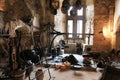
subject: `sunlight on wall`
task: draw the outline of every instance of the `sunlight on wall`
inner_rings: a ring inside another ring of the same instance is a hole
[[[65,23],[66,18],[65,20],[65,13],[64,15],[61,11],[61,8],[63,0],[59,0],[59,8],[57,9],[57,13],[54,17],[55,28],[53,28],[57,31],[64,33],[65,31],[65,27],[66,23],[65,25],[66,21]],[[60,40],[64,40],[64,39],[63,35],[60,35],[56,37],[54,41],[54,46],[56,46],[59,42]]]
[[[115,6],[115,10],[114,21],[114,32],[116,32],[118,28],[118,23],[120,15],[120,8],[119,10],[120,6],[120,0],[116,0]]]
[[[105,38],[109,38],[112,39],[113,33],[111,30],[110,25],[106,26],[104,26],[103,29],[103,34]]]
[[[119,46],[120,44],[118,44],[120,39],[119,40],[119,36],[118,34],[117,36],[116,32],[119,32],[120,27],[119,29],[120,21],[120,8],[119,10],[120,6],[120,0],[115,0],[115,7],[114,20],[114,27],[113,31],[114,29],[114,34],[116,34],[116,35],[115,35],[113,40],[114,42],[115,48],[118,49],[120,48]]]

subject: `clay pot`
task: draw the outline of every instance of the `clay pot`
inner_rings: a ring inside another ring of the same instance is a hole
[[[43,80],[44,76],[43,70],[42,69],[38,69],[35,74],[36,78],[36,80]]]

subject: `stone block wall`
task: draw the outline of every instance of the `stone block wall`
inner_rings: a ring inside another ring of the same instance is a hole
[[[113,1],[109,0],[94,0],[94,10],[95,8],[94,12],[95,10],[94,17],[94,32],[95,30],[94,35],[94,44],[92,49],[95,51],[101,51],[99,52],[106,51],[104,52],[108,51],[107,52],[111,50],[111,43],[112,37],[109,37],[108,39],[108,37],[104,35],[104,33],[103,29],[106,28],[107,28],[105,32],[108,34],[110,33],[108,29],[111,28],[109,27],[114,25],[108,22],[110,21],[114,21],[114,19],[109,17],[111,16],[110,11],[111,11],[110,6],[113,6],[114,8],[114,0]],[[113,13],[112,15],[114,15]]]

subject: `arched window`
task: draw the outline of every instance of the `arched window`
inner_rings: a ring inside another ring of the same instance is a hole
[[[77,9],[73,7],[75,6],[71,6],[68,11],[67,16],[67,32],[70,34],[66,37],[68,37],[68,39],[73,40],[80,39],[78,40],[82,40],[86,43],[85,44],[89,45],[93,45],[93,25],[92,28],[90,22],[89,25],[85,26],[87,25],[85,25],[87,20],[86,19],[86,7],[84,6],[81,7],[81,9]]]

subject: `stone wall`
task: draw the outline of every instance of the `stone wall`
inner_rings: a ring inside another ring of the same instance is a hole
[[[115,37],[114,41],[115,45],[115,47],[117,50],[120,49],[120,42],[119,44],[120,36],[120,8],[119,10],[120,4],[120,0],[116,0],[115,6],[115,10],[114,21],[114,34],[116,34]]]
[[[55,30],[57,31],[61,31],[59,32],[65,33],[66,31],[66,14],[63,14],[61,10],[63,0],[60,0],[59,3],[59,7],[57,11],[57,14],[55,16],[55,21],[54,19],[55,25]],[[57,36],[54,42],[54,46],[58,45],[60,40],[64,40],[64,38],[65,40],[64,35],[61,35]]]
[[[91,9],[89,12],[87,12],[86,16],[87,14],[86,21],[86,23],[90,21],[87,18],[87,17],[91,17],[92,16],[87,16],[91,14],[94,15],[94,24],[91,25],[94,26],[94,38],[93,42],[94,41],[92,49],[94,51],[101,51],[99,52],[106,51],[104,52],[109,51],[110,51],[112,47],[111,48],[112,44],[112,36],[110,35],[113,28],[113,24],[114,18],[113,20],[114,14],[114,0],[94,0],[94,11],[93,9],[94,13],[92,13],[94,14],[90,13]],[[55,26],[56,24],[55,28],[57,31],[64,32],[66,31],[66,26],[65,15],[62,14],[60,9],[61,7],[60,5],[60,8],[58,9],[58,13],[59,14],[55,15]],[[55,39],[55,44],[57,44],[60,39],[63,39],[63,36],[60,36]],[[88,6],[93,5],[89,3],[92,3],[92,0],[86,0],[86,5]],[[60,0],[61,3],[62,0]],[[109,30],[110,27],[110,32]],[[112,10],[111,8],[112,6]],[[86,26],[88,26],[87,24]],[[105,31],[104,29],[105,27]],[[87,8],[88,10],[88,7]]]
[[[9,23],[13,22],[17,20],[22,20],[23,22],[24,23],[29,26],[29,28],[36,26],[35,27],[37,26],[33,24],[36,24],[34,23],[39,24],[37,27],[40,31],[43,31],[43,33],[42,34],[40,33],[37,34],[41,34],[41,36],[42,38],[38,40],[41,41],[43,46],[45,46],[49,43],[47,43],[48,37],[47,38],[48,34],[47,31],[42,30],[44,29],[42,28],[47,27],[43,25],[46,24],[49,22],[55,23],[54,22],[54,14],[51,13],[49,6],[49,1],[47,0],[6,0],[6,2],[4,2],[5,6],[4,14],[3,19],[5,24],[3,25],[6,30],[6,24],[11,24]],[[40,20],[38,21],[37,19],[35,20],[39,22],[38,23],[34,22],[33,20],[35,15],[35,12],[38,13],[38,17],[35,17],[36,18],[37,18]],[[31,2],[30,6],[27,5],[25,1],[28,1],[28,3]],[[10,27],[10,25],[7,25],[7,27],[9,29],[8,27]],[[28,41],[27,39],[26,41]],[[16,26],[17,28],[17,25]]]
[[[113,21],[114,19],[109,17],[112,15],[113,15],[115,14],[110,14],[111,10],[110,8],[112,5],[114,9],[114,0],[94,0],[94,10],[95,8],[94,12],[95,10],[94,21],[94,32],[95,30],[94,35],[94,41],[93,50],[97,51],[101,51],[99,52],[103,51],[107,51],[107,52],[111,50],[111,43],[112,37],[109,35],[107,34],[111,34],[111,30],[108,30],[112,28],[113,28],[113,24],[111,23],[109,23],[109,21]],[[113,9],[112,10],[113,12]]]
[[[94,41],[93,45],[94,44],[92,49],[95,51],[108,51],[112,48],[110,47],[111,45],[111,37],[106,37],[104,34],[104,32],[107,32],[108,34],[111,32],[103,31],[104,28],[108,29],[107,30],[111,27],[108,27],[109,24],[112,26],[114,25],[109,22],[112,22],[113,20],[113,18],[109,18],[115,13],[111,14],[110,15],[111,11],[111,8],[109,7],[113,6],[114,8],[114,0],[94,0],[94,12],[95,10],[94,16],[95,14],[94,19]],[[61,5],[60,5],[58,11],[57,9],[58,14],[56,15],[55,16],[55,21],[54,19],[54,15],[52,14],[51,14],[49,6],[46,6],[50,3],[49,2],[48,0],[35,0],[35,1],[39,1],[39,2],[41,1],[41,5],[38,6],[41,6],[40,11],[42,11],[38,13],[40,13],[40,25],[50,22],[55,22],[55,26],[56,26],[55,28],[57,31],[64,32],[66,31],[66,26],[65,15],[61,13]],[[14,19],[23,19],[27,17],[33,18],[32,14],[28,7],[26,5],[24,1],[25,0],[8,0],[8,2],[6,2],[6,9],[4,18],[5,22],[9,22]],[[47,40],[46,36],[47,34],[45,33],[41,35],[43,36],[42,37],[43,45],[46,45]],[[55,42],[56,45],[58,42],[58,40],[63,39],[63,36],[60,36],[59,38],[58,36]],[[60,3],[58,4],[63,4],[62,3],[63,0],[59,0]],[[44,27],[43,25],[42,29]],[[112,11],[114,10],[113,8]],[[32,1],[34,0],[30,0]],[[87,0],[89,1],[91,0]]]

